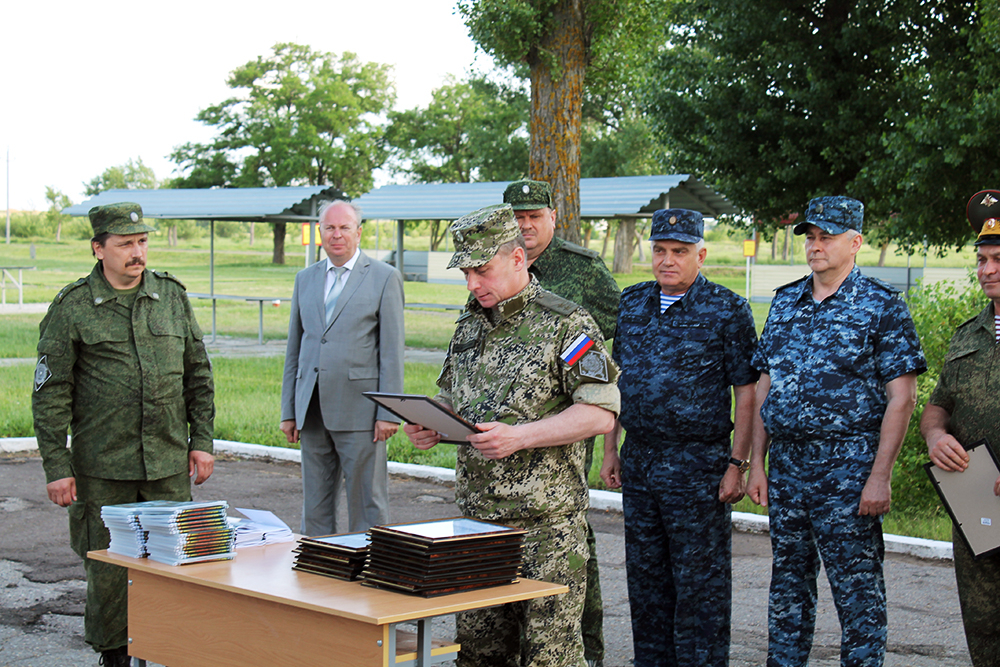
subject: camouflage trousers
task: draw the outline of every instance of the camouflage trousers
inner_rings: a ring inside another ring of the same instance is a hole
[[[670,445],[648,448],[627,436],[622,451],[622,471],[627,580],[632,626],[635,667],[724,667],[728,664],[730,641],[731,589],[731,506],[718,500],[718,488],[729,458],[729,443]]]
[[[806,665],[813,641],[816,615],[817,581],[821,558],[827,574],[842,630],[841,645],[841,666],[846,667],[880,667],[884,662],[887,633],[886,593],[883,572],[884,548],[880,517],[858,516],[858,510],[862,491],[872,466],[863,453],[855,459],[849,457],[835,458],[836,444],[814,443],[804,445],[796,444],[792,446],[772,445],[768,493],[772,559],[772,572],[769,600],[769,643],[767,666],[772,667]]]
[[[71,545],[75,553],[83,558],[87,581],[87,590],[85,610],[85,640],[95,651],[99,652],[127,646],[127,569],[118,566],[85,558],[88,551],[106,549],[110,542],[110,535],[100,516],[102,506],[151,500],[191,500],[189,475],[185,472],[180,474],[154,481],[125,481],[76,476],[77,500],[69,506],[69,525]]]
[[[457,641],[461,646],[457,661],[458,667],[584,667],[581,621],[586,583],[588,552],[586,544],[586,523],[584,513],[529,520],[503,519],[501,523],[526,530],[522,577],[567,585],[569,593],[460,614],[456,616]]]
[[[587,661],[596,665],[602,665],[605,653],[603,630],[603,600],[600,581],[598,559],[596,544],[596,537],[588,518],[587,523],[587,544],[589,552],[589,557],[587,569],[587,582],[582,622],[582,632],[584,644],[584,654]],[[596,438],[592,437],[585,440],[586,454],[585,470],[589,479],[593,461],[593,454],[596,443]]]
[[[964,626],[969,651],[974,667],[991,667],[1000,664],[1000,588],[1000,554],[985,555],[976,560],[958,533],[953,528],[953,546],[955,570]]]

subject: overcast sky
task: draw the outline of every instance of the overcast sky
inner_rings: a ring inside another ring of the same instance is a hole
[[[454,7],[456,0],[299,0],[232,2],[181,0],[153,3],[117,0],[6,3],[0,49],[3,65],[0,112],[0,207],[7,207],[7,155],[9,150],[9,204],[12,209],[46,209],[45,186],[55,186],[78,204],[85,199],[83,183],[132,158],[141,158],[162,180],[175,174],[167,157],[174,147],[188,141],[207,141],[213,132],[193,120],[200,109],[223,100],[232,92],[224,84],[229,72],[285,41],[303,43],[325,52],[355,51],[361,59],[393,65],[399,110],[425,105],[449,73],[461,78],[471,66],[486,69],[490,60],[476,49]]]

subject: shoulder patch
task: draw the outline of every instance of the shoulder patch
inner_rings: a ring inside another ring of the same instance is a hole
[[[570,242],[564,242],[562,246],[563,250],[592,259],[599,259],[601,256],[597,252]]]
[[[87,283],[87,277],[82,277],[76,281],[63,287],[56,296],[53,303],[60,303],[68,293],[81,286]]]
[[[545,308],[565,316],[570,314],[579,308],[578,305],[569,300],[543,289],[539,293],[536,299],[536,303]]]
[[[186,291],[186,286],[176,277],[172,275],[165,271],[153,270],[150,272],[158,278],[163,279],[167,279],[175,283],[179,286]]]

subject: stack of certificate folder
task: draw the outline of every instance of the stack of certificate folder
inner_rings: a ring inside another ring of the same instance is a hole
[[[368,538],[366,533],[350,533],[317,537],[301,537],[294,551],[296,557],[292,567],[296,570],[351,581],[358,579],[363,569],[368,551]]]
[[[226,510],[229,504],[223,501],[195,502],[165,501],[149,501],[115,506],[102,507],[102,517],[111,532],[109,520],[124,512],[134,512],[134,519],[145,534],[144,548],[147,556],[151,559],[171,565],[180,565],[197,562],[230,559],[234,557],[235,530],[228,525]],[[122,554],[120,541],[108,549]]]
[[[148,534],[142,527],[138,518],[139,514],[139,508],[145,503],[132,503],[128,504],[102,506],[101,517],[110,534],[111,541],[108,550],[112,552],[135,558],[142,558],[147,555],[146,544]]]
[[[506,584],[515,582],[521,571],[524,530],[464,517],[450,519],[372,527],[369,532],[371,542],[362,578],[363,585],[394,590],[428,597]]]

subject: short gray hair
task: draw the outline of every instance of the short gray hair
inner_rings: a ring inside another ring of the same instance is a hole
[[[320,206],[317,220],[321,221],[328,210],[334,206],[343,204],[349,206],[354,213],[357,224],[359,228],[363,220],[363,211],[357,204],[351,201],[340,199],[333,199],[335,200],[326,201]]]

